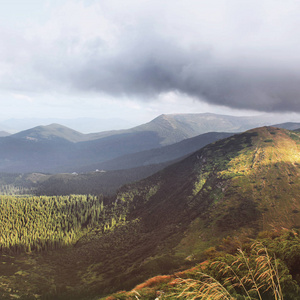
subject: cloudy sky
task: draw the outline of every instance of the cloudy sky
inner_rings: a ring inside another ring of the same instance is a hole
[[[0,0],[0,99],[1,103],[0,120],[25,117],[60,118],[92,117],[101,118],[120,118],[137,123],[148,121],[162,113],[209,112],[242,115],[249,115],[267,112],[292,114],[300,113],[300,41],[298,32],[300,27],[300,1],[294,0],[122,0]]]

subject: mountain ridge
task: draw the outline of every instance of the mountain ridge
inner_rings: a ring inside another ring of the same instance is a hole
[[[228,128],[228,132],[251,128],[257,123],[268,122],[260,117],[253,118],[249,117],[236,117],[211,114],[175,114],[173,115],[162,115],[147,123],[127,130],[119,130],[88,134],[84,134],[64,126],[57,124],[52,124],[45,126],[40,126],[5,137],[0,137],[0,172],[48,172],[53,173],[66,172],[72,172],[78,170],[93,171],[86,169],[90,166],[94,166],[97,164],[114,164],[111,160],[115,160],[115,166],[121,157],[128,154],[127,163],[131,160],[135,153],[170,145],[198,135],[204,132],[215,130],[223,132]],[[290,126],[297,127],[297,123],[291,123],[282,125],[286,127]],[[133,162],[128,167],[138,167]],[[154,163],[155,159],[151,162],[151,158],[148,158],[149,163]],[[119,164],[127,165],[123,162]]]
[[[298,215],[300,210],[300,138],[299,133],[272,127],[264,127],[248,131],[208,145],[184,159],[141,181],[123,186],[114,199],[114,204],[123,212],[129,210],[127,226],[134,226],[135,237],[128,235],[128,241],[120,242],[119,247],[127,254],[121,255],[118,249],[113,250],[97,271],[101,274],[101,269],[114,261],[121,269],[110,283],[101,286],[118,286],[118,289],[128,289],[144,279],[162,272],[169,272],[187,263],[186,258],[195,263],[201,258],[204,250],[215,245],[228,236],[246,236],[255,237],[261,230],[300,227],[300,219]],[[119,234],[126,235],[127,229],[121,227],[110,233],[109,241],[105,238],[106,244],[111,240],[120,239]],[[137,257],[132,268],[133,262],[125,263],[128,256]],[[94,244],[101,253],[101,239]],[[87,242],[85,238],[78,242],[79,248]]]
[[[42,126],[44,125],[38,126],[9,136],[12,138],[18,138],[32,140],[37,141],[46,140],[50,140],[59,139],[66,140],[70,142],[78,142],[84,140],[85,135],[79,132],[62,125],[54,123],[48,125]]]
[[[40,253],[21,254],[15,258],[3,257],[7,270],[14,268],[11,276],[6,277],[15,290],[36,293],[42,278],[43,292],[50,299],[91,299],[109,294],[118,290],[131,289],[137,284],[152,276],[187,268],[203,260],[203,251],[220,243],[222,239],[232,236],[239,238],[254,237],[262,230],[286,228],[300,228],[300,197],[300,133],[272,127],[261,127],[228,137],[210,144],[196,151],[187,157],[140,181],[122,186],[114,196],[107,198],[97,197],[89,201],[95,201],[101,210],[98,216],[91,205],[91,216],[84,210],[84,220],[92,219],[98,221],[92,226],[83,227],[72,245]],[[65,199],[74,207],[94,203],[85,200],[78,201],[75,195],[71,195]],[[64,231],[72,236],[72,226],[65,223],[67,218],[62,218]],[[26,280],[15,280],[15,273],[25,271]],[[35,200],[39,206],[45,201],[52,202],[51,198],[36,197]],[[65,204],[63,198],[57,197],[56,201],[61,205]],[[32,210],[30,217],[34,220],[34,215],[40,210]],[[26,213],[22,208],[21,214]]]
[[[144,279],[162,272],[166,273],[187,262],[186,258],[196,263],[201,258],[204,250],[219,243],[222,239],[228,236],[246,236],[255,237],[259,231],[277,228],[300,228],[300,219],[298,215],[300,210],[300,201],[299,197],[300,185],[300,137],[298,133],[272,127],[264,127],[248,131],[208,145],[182,160],[139,182],[123,186],[116,196],[116,203],[130,205],[132,209],[128,217],[129,222],[138,222],[139,238],[130,245],[130,252],[132,256],[143,255],[136,263],[136,270],[129,269],[123,276],[116,275],[119,280],[115,279],[121,289],[135,286],[131,279],[140,274],[140,280],[136,279],[135,284]],[[115,239],[112,232],[110,239]],[[118,260],[121,265],[122,256]]]

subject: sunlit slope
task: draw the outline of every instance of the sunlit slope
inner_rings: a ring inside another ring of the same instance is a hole
[[[201,259],[203,251],[209,247],[218,244],[222,238],[229,236],[249,235],[253,237],[261,230],[285,227],[300,227],[300,155],[300,138],[299,133],[271,127],[264,127],[245,132],[216,142],[207,146],[181,161],[144,180],[123,187],[116,196],[114,204],[120,208],[126,207],[126,220],[131,227],[130,231],[123,231],[121,240],[118,232],[122,229],[111,232],[109,239],[102,237],[97,241],[97,251],[102,251],[103,245],[112,245],[110,252],[97,272],[102,273],[103,268],[113,265],[117,262],[122,271],[115,274],[109,285],[106,280],[105,286],[116,288],[126,288],[152,275],[166,273],[195,259]],[[111,241],[118,241],[117,246]]]
[[[300,208],[300,141],[299,134],[283,130],[279,130],[271,127],[265,127],[260,129],[249,131],[248,134],[253,134],[251,144],[239,151],[237,156],[233,158],[228,162],[226,170],[222,170],[219,174],[225,178],[231,178],[225,185],[225,190],[220,200],[219,206],[227,212],[227,216],[231,216],[230,211],[237,208],[234,203],[252,203],[252,209],[254,214],[260,217],[258,224],[260,229],[268,229],[272,227],[286,226],[284,227],[300,226],[300,216],[298,212]],[[235,222],[234,218],[229,218],[229,224],[221,222],[225,228],[234,226]],[[245,202],[240,202],[242,197]],[[217,217],[213,212],[212,217]]]
[[[285,227],[300,226],[300,142],[299,133],[271,127],[264,127],[245,132],[209,145],[186,159],[145,180],[134,185],[125,187],[118,197],[124,201],[131,201],[136,208],[132,213],[140,217],[148,230],[158,230],[158,235],[162,234],[166,229],[178,226],[182,229],[187,228],[186,236],[195,231],[203,238],[192,239],[196,247],[200,241],[209,241],[213,238],[223,236],[238,231],[246,231],[253,234],[259,230],[285,226]],[[186,239],[182,241],[182,245],[189,242]]]

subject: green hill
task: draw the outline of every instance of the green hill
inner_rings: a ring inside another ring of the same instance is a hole
[[[1,261],[4,267],[1,272],[2,290],[9,289],[11,294],[32,296],[24,299],[33,299],[33,294],[42,295],[40,299],[90,299],[122,289],[130,289],[151,276],[189,267],[203,260],[203,251],[212,246],[218,245],[227,236],[243,238],[248,236],[255,237],[260,231],[270,229],[300,227],[300,151],[300,133],[272,127],[264,127],[245,132],[210,144],[183,160],[141,181],[122,187],[116,196],[103,200],[104,210],[99,202],[95,202],[101,213],[99,218],[95,217],[94,207],[90,206],[84,213],[80,212],[80,199],[74,198],[72,202],[57,198],[56,210],[67,205],[79,224],[74,242],[65,247],[49,248],[40,253],[11,253],[7,256],[2,256]],[[15,217],[26,219],[30,230],[34,232],[33,222],[35,212],[42,221],[49,214],[44,214],[43,204],[50,200],[34,200],[34,207],[23,205]],[[68,224],[57,220],[61,224],[57,232],[62,234],[72,229]],[[33,215],[29,220],[23,217],[24,207]],[[13,207],[5,203],[5,207],[13,215]],[[6,223],[7,230],[14,227]],[[27,240],[32,241],[35,236],[29,236]],[[56,224],[54,216],[50,224]],[[14,217],[7,219],[13,223]],[[45,229],[50,227],[45,222]],[[67,214],[63,211],[59,215]]]

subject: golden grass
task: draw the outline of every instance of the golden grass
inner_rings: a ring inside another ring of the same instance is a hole
[[[264,299],[264,293],[272,294],[274,300],[283,300],[282,290],[280,284],[280,277],[278,271],[278,267],[276,259],[271,257],[265,247],[259,243],[252,244],[252,251],[251,255],[247,255],[239,248],[234,261],[230,264],[220,261],[212,262],[211,267],[217,267],[218,271],[222,278],[222,283],[209,275],[201,272],[197,272],[200,279],[188,279],[178,278],[172,282],[174,287],[174,292],[167,295],[166,298],[192,299],[232,300],[237,299],[233,297],[237,291],[250,299]]]
[[[170,297],[174,297],[182,299],[188,299],[195,300],[193,299],[222,300],[233,300],[236,298],[233,298],[222,284],[215,279],[208,275],[203,273],[198,273],[203,277],[199,280],[191,279],[186,279],[178,278],[176,282],[177,286],[181,291],[169,294],[166,298]]]
[[[154,286],[158,284],[170,281],[172,278],[172,276],[170,275],[159,275],[154,277],[153,277],[149,279],[143,283],[136,286],[133,290],[133,291],[137,291],[142,289],[146,287],[149,287]]]

